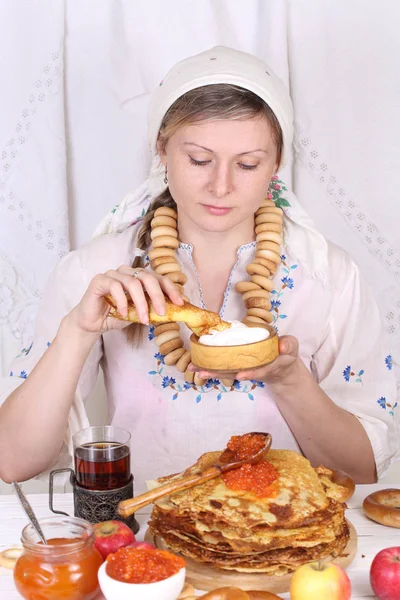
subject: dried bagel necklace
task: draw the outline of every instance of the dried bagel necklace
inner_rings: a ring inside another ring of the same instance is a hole
[[[273,289],[273,277],[280,263],[280,248],[282,240],[283,210],[267,197],[255,214],[256,250],[254,260],[245,268],[251,279],[236,284],[236,291],[241,293],[246,309],[246,317],[242,320],[263,324],[272,322],[270,294]],[[176,257],[176,251],[179,246],[176,211],[168,207],[160,207],[155,212],[151,224],[151,232],[152,246],[148,253],[153,271],[170,279],[177,285],[181,293],[184,294],[184,286],[187,280]],[[160,352],[164,357],[164,363],[169,366],[175,365],[178,371],[184,374],[185,381],[201,386],[207,381],[187,369],[191,360],[190,351],[186,349],[180,334],[180,327],[178,323],[168,322],[154,328],[155,340]],[[222,379],[223,384],[231,387],[233,380]]]

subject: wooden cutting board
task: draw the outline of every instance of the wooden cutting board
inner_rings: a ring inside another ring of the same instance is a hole
[[[243,590],[257,590],[268,591],[277,594],[289,591],[291,574],[280,576],[271,576],[264,574],[256,574],[242,573],[234,571],[228,571],[205,565],[189,558],[184,557],[186,562],[186,582],[193,585],[198,590],[209,591],[221,587],[237,587]],[[341,556],[336,558],[330,557],[325,558],[322,562],[333,562],[344,568],[345,568],[353,561],[357,551],[357,533],[353,525],[348,521],[350,532],[350,536],[349,541]],[[152,535],[148,529],[144,539],[158,548],[168,550],[168,546],[164,542],[162,538]]]

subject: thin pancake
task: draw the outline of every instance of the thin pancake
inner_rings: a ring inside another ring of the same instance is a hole
[[[334,483],[329,485],[329,496],[322,481],[307,459],[295,452],[284,450],[270,450],[266,458],[278,472],[279,476],[269,487],[265,496],[259,497],[252,492],[232,490],[225,485],[221,476],[195,487],[159,500],[154,507],[149,525],[152,532],[162,537],[167,545],[175,552],[221,569],[281,575],[292,571],[300,565],[311,560],[318,560],[331,555],[339,555],[348,542],[349,532],[344,516],[345,504],[333,499],[339,495]],[[220,453],[205,453],[193,466],[186,470],[185,475],[202,472],[216,461]],[[178,474],[158,480],[158,485],[182,476]]]

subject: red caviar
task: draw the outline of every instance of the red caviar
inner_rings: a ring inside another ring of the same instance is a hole
[[[235,453],[235,460],[244,460],[253,456],[263,449],[265,445],[266,439],[263,434],[252,433],[248,433],[240,436],[232,436],[227,445],[227,448]]]
[[[184,559],[164,550],[127,547],[123,547],[116,552],[107,556],[106,573],[112,578],[125,583],[134,583],[138,584],[147,583],[152,583],[163,580],[175,574],[186,565]]]
[[[255,465],[247,464],[241,466],[240,468],[229,471],[222,476],[223,481],[228,488],[238,491],[248,491],[253,493],[259,497],[266,497],[271,496],[272,492],[270,485],[279,477],[279,473],[273,465],[266,460]]]

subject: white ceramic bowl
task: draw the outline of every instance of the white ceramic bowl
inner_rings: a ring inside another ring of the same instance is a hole
[[[121,582],[110,577],[106,572],[106,562],[104,562],[99,569],[98,574],[99,585],[103,594],[107,600],[176,600],[183,589],[186,573],[185,568],[180,569],[177,573],[163,580],[152,583],[143,583],[141,584]]]

